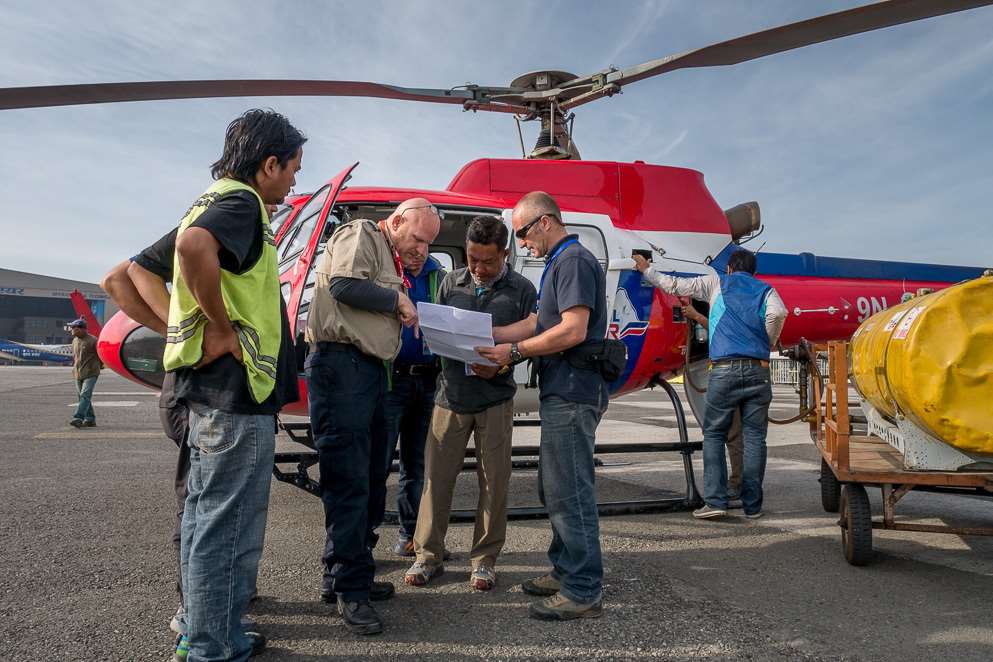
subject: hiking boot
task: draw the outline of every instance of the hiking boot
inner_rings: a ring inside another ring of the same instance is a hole
[[[527,580],[521,584],[522,590],[526,593],[537,596],[552,596],[558,593],[561,583],[550,574]]]
[[[575,602],[564,596],[559,592],[540,601],[533,603],[529,606],[529,617],[541,620],[557,620],[562,621],[583,618],[599,618],[602,614],[602,601],[598,600],[589,604],[583,604]]]
[[[415,556],[414,544],[412,540],[401,538],[399,538],[393,549],[394,554],[403,557],[411,557]]]
[[[700,508],[693,511],[693,516],[698,519],[706,519],[723,517],[727,514],[725,509],[716,508],[706,504]]]
[[[472,570],[470,577],[470,584],[475,590],[484,591],[491,590],[495,584],[496,580],[496,576],[495,571],[491,567],[484,565],[480,565]]]
[[[372,601],[384,601],[393,597],[395,593],[395,587],[391,582],[381,581],[373,581],[370,591],[369,599]]]
[[[762,517],[764,513],[760,510],[752,513],[745,513],[745,517],[749,519],[758,519]]]
[[[186,662],[188,657],[189,649],[188,637],[184,634],[181,634],[177,636],[173,657],[173,662]]]
[[[404,581],[407,585],[414,586],[425,586],[428,582],[444,573],[444,566],[440,564],[436,565],[430,565],[416,561],[406,572],[404,576]]]
[[[370,601],[384,601],[392,598],[395,593],[395,586],[390,582],[373,581],[370,591],[369,598]],[[320,600],[329,604],[336,603],[338,599],[337,595],[331,587],[323,586],[320,592]]]
[[[338,595],[337,603],[339,613],[343,618],[347,627],[354,633],[364,635],[380,634],[383,630],[383,623],[375,609],[366,601],[347,601]]]
[[[73,426],[74,427],[79,428],[83,426],[83,422],[82,419],[74,418],[70,420],[69,425]]]

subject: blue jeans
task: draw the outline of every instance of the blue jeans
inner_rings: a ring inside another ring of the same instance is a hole
[[[190,464],[187,495],[182,522],[181,563],[186,632],[189,639],[189,662],[246,661],[251,653],[251,643],[241,628],[240,619],[255,588],[259,561],[263,547],[275,446],[275,425],[273,415],[234,414],[210,409],[190,410],[189,423]]]
[[[539,496],[548,513],[554,536],[547,554],[553,567],[552,575],[560,582],[560,593],[574,602],[589,604],[601,599],[603,573],[595,488],[594,455],[595,432],[607,404],[600,406],[570,402],[556,396],[549,396],[540,401],[541,436],[539,459]]]
[[[768,424],[768,411],[772,398],[772,391],[769,369],[750,362],[736,361],[731,363],[717,364],[710,372],[706,398],[707,404],[704,420],[704,501],[712,507],[722,509],[727,508],[727,473],[725,461],[725,446],[736,410],[740,408],[744,449],[741,488],[742,507],[747,515],[762,511],[762,485],[766,463],[766,439]]]
[[[355,346],[321,342],[317,350],[310,353],[306,360],[306,373],[311,424],[319,457],[320,483],[325,514],[324,587],[342,595],[346,601],[367,600],[374,576],[375,566],[372,551],[378,539],[374,528],[383,521],[386,493],[386,428],[384,410],[386,375],[382,360],[361,353]]]
[[[73,419],[95,422],[95,414],[92,405],[92,394],[97,380],[96,376],[80,380],[76,380],[76,387],[78,398],[78,405],[73,415]]]
[[[392,464],[393,455],[399,440],[399,478],[397,502],[399,519],[399,537],[406,542],[412,540],[416,529],[418,510],[424,485],[425,463],[425,444],[432,417],[436,387],[436,377],[433,373],[424,375],[392,375],[392,389],[386,394],[385,413],[387,425],[386,466],[387,475]]]

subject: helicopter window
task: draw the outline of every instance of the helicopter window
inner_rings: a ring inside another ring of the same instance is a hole
[[[282,204],[273,215],[270,221],[270,229],[273,236],[277,235],[280,228],[289,216],[293,206]]]
[[[451,271],[455,269],[455,258],[451,252],[449,252],[450,248],[445,250],[437,250],[430,253],[431,257],[437,260],[446,271]]]
[[[303,250],[309,240],[324,205],[330,192],[330,186],[326,185],[307,202],[297,215],[297,220],[294,228],[290,228],[282,238],[278,250],[278,256],[281,263],[290,259]]]

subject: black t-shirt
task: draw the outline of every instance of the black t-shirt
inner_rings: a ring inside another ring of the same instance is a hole
[[[281,343],[277,359],[276,386],[268,398],[260,405],[254,402],[249,389],[246,369],[232,355],[228,354],[199,369],[186,368],[175,371],[175,399],[193,407],[200,406],[234,413],[255,414],[277,413],[284,405],[299,400],[295,353],[284,300],[280,297],[281,320]],[[234,273],[242,273],[252,267],[261,255],[265,237],[259,219],[260,210],[257,198],[247,191],[239,191],[222,198],[206,209],[191,225],[208,230],[221,246],[219,258],[221,268]],[[133,258],[136,263],[168,281],[172,281],[173,259],[178,229],[174,229]],[[166,390],[172,379],[167,379],[163,387],[162,405],[167,407],[172,400]]]
[[[590,309],[585,342],[605,339],[607,323],[605,272],[593,254],[579,243],[577,235],[569,235],[557,244],[548,254],[554,257],[546,269],[539,298],[536,332],[540,333],[561,323],[561,312],[579,305]],[[541,358],[539,372],[540,397],[557,396],[571,402],[599,405],[607,403],[606,384],[598,370],[577,368],[564,358],[550,356]]]

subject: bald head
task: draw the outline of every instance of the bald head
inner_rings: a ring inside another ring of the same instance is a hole
[[[427,259],[430,244],[435,240],[440,230],[440,218],[436,208],[425,198],[412,198],[402,202],[386,221],[390,236],[405,268],[415,276],[419,274]]]
[[[519,247],[528,249],[533,257],[544,257],[553,245],[567,234],[562,219],[560,207],[550,195],[542,191],[533,191],[523,196],[514,207],[512,214],[512,225]]]
[[[515,206],[513,213],[515,216],[519,214],[528,219],[536,217],[545,214],[552,216],[557,220],[561,222],[561,211],[559,206],[553,198],[548,194],[542,191],[534,191],[524,195]]]

